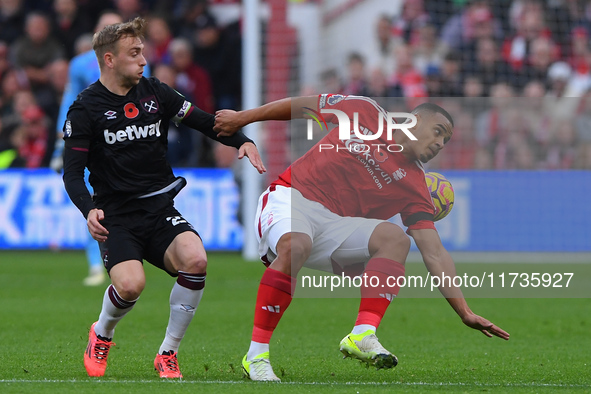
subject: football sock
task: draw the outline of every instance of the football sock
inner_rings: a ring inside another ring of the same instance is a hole
[[[358,325],[355,325],[351,333],[355,335],[364,333],[369,330],[372,330],[375,334],[376,328],[376,327],[372,325],[366,324],[362,324]]]
[[[177,352],[181,341],[193,317],[203,295],[206,273],[194,274],[178,271],[179,275],[177,281],[174,285],[170,295],[170,315],[165,337],[159,349],[159,354],[163,354],[164,351],[172,351]]]
[[[361,298],[358,316],[356,321],[355,326],[368,325],[375,327],[374,330],[378,327],[391,301],[398,293],[400,288],[394,279],[405,275],[405,269],[404,265],[392,260],[384,258],[372,258],[369,261],[364,272],[368,278],[368,285],[372,276],[379,278],[379,284],[377,287],[367,286],[361,286]]]
[[[95,326],[95,332],[96,334],[105,338],[112,339],[114,334],[114,329],[117,324],[134,306],[137,300],[129,301],[120,297],[113,285],[110,285],[106,290],[104,295],[102,309],[97,323]]]
[[[296,279],[279,271],[267,267],[261,279],[258,291],[255,310],[254,323],[251,346],[247,355],[247,360],[251,360],[256,356],[268,350],[268,345],[274,330],[291,301],[295,288]],[[258,346],[265,343],[267,346],[265,351],[258,351],[265,346]]]

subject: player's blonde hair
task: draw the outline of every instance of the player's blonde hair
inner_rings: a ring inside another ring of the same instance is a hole
[[[101,69],[104,65],[104,56],[107,52],[111,52],[117,55],[118,51],[118,42],[123,38],[131,37],[143,39],[147,23],[142,17],[137,17],[134,19],[127,22],[110,25],[108,25],[98,32],[94,34],[92,41],[92,47],[96,55]]]

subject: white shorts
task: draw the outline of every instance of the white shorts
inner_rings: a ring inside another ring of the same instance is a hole
[[[256,232],[259,243],[259,254],[264,262],[271,263],[277,256],[277,244],[280,238],[286,233],[295,232],[307,234],[312,240],[312,252],[304,267],[330,272],[335,272],[340,269],[352,266],[365,265],[370,257],[368,246],[370,237],[374,230],[383,220],[354,217],[342,217],[332,212],[319,203],[305,198],[295,189],[282,186],[277,186],[266,190],[259,199],[255,222]]]

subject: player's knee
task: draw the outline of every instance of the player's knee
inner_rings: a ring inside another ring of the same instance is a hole
[[[179,270],[180,271],[192,273],[202,273],[206,272],[207,264],[207,260],[206,256],[196,255],[192,255],[185,260]]]
[[[277,248],[277,254],[289,259],[290,261],[295,262],[305,261],[309,257],[311,250],[311,241],[308,235],[296,233],[288,233],[283,236],[278,243]]]
[[[370,239],[369,249],[372,256],[378,255],[387,257],[403,263],[405,260],[410,250],[411,242],[409,238],[400,227],[390,223],[381,223],[374,231]]]
[[[115,288],[120,297],[127,301],[132,301],[137,299],[141,294],[145,286],[145,278],[125,278],[118,281],[116,284],[114,283]]]

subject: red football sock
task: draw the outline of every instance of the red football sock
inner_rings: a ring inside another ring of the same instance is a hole
[[[405,275],[405,265],[392,260],[384,258],[373,258],[368,263],[364,272],[367,277],[364,281],[364,286],[361,287],[361,298],[358,316],[355,325],[367,324],[378,327],[391,301],[398,293],[400,288],[394,279]],[[379,284],[375,278],[371,280],[372,277],[379,278]],[[371,284],[378,285],[372,288]]]
[[[295,289],[296,279],[279,271],[269,268],[267,268],[261,279],[257,296],[254,320],[254,326],[252,334],[252,341],[262,343],[269,343],[274,330],[291,301]]]

